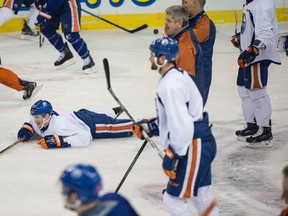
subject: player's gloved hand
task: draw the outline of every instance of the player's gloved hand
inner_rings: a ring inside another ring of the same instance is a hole
[[[149,137],[155,136],[159,136],[159,130],[158,126],[156,122],[157,118],[151,118],[149,119],[144,119],[140,121],[139,121],[132,126],[132,129],[135,135],[140,139],[144,140],[146,138],[143,135],[143,128]]]
[[[46,149],[49,148],[63,148],[70,147],[70,145],[64,141],[62,136],[59,136],[55,134],[51,135],[48,135],[43,138],[39,139],[36,143],[40,145],[44,148]]]
[[[29,142],[34,133],[34,129],[33,129],[32,125],[26,122],[25,122],[18,132],[18,140],[21,140],[23,142]]]
[[[165,151],[165,155],[162,163],[162,167],[164,172],[169,178],[174,179],[176,178],[176,172],[178,165],[180,157],[180,156],[175,153],[171,146],[169,146]]]
[[[233,35],[231,41],[231,42],[236,48],[240,48],[240,33],[236,33],[238,34]]]
[[[256,56],[260,55],[259,54],[259,49],[257,47],[253,46],[248,46],[248,48],[241,53],[238,58],[238,63],[239,67],[243,69],[244,68],[246,68],[249,64],[255,60]]]
[[[37,22],[34,24],[41,27],[42,28],[44,28],[49,22],[52,16],[53,15],[49,13],[44,11],[40,11],[37,17]]]
[[[286,52],[286,56],[288,56],[288,37],[287,35],[286,40],[284,44],[284,47]]]

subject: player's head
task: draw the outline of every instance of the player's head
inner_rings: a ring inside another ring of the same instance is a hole
[[[65,198],[65,206],[70,209],[76,209],[81,205],[90,203],[98,199],[98,194],[102,187],[101,178],[94,166],[87,164],[74,164],[76,165],[71,165],[66,168],[62,173],[60,177],[61,182],[63,187],[63,194]]]
[[[206,0],[182,0],[182,6],[188,11],[190,16],[194,17],[195,16],[202,10],[203,10],[204,7],[206,3]]]
[[[283,188],[282,199],[286,202],[284,203],[288,204],[288,165],[284,167],[283,172]]]
[[[47,126],[49,123],[49,121],[53,112],[53,109],[51,103],[46,100],[40,100],[38,101],[31,106],[30,113],[32,117],[33,115],[34,121],[40,129]]]
[[[161,68],[162,67],[168,62],[175,62],[177,55],[179,51],[178,43],[175,39],[168,37],[165,37],[154,40],[150,45],[150,49],[152,56],[151,54],[150,60],[152,64],[152,69],[157,69]],[[157,68],[156,68],[153,66],[153,61],[155,61],[154,63],[155,63]],[[164,56],[166,58],[163,60],[159,59]]]

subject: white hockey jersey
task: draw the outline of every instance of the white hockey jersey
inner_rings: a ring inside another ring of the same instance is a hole
[[[281,64],[281,58],[279,53],[275,51],[277,40],[278,29],[275,11],[274,4],[272,0],[255,0],[249,1],[247,0],[243,7],[242,21],[240,38],[241,46],[241,50],[245,50],[248,46],[253,44],[253,42],[257,39],[264,43],[266,47],[266,49],[260,51],[259,55],[256,58],[252,63],[256,63],[262,60],[269,60],[277,64]]]
[[[34,121],[30,121],[30,123],[35,131],[39,136],[44,137],[48,135],[56,134],[59,136],[63,136],[65,142],[66,142],[72,146],[70,147],[85,147],[89,145],[89,144],[92,140],[92,136],[90,130],[90,128],[82,121],[78,118],[76,117],[74,113],[71,113],[57,112],[59,115],[52,114],[51,119],[48,127],[45,131],[41,131],[38,127]]]
[[[177,68],[171,68],[165,75],[160,78],[156,92],[156,103],[157,113],[160,135],[160,141],[165,150],[170,145],[178,155],[182,156],[186,154],[188,148],[192,141],[194,133],[194,122],[202,119],[203,107],[203,100],[195,84],[187,72]]]

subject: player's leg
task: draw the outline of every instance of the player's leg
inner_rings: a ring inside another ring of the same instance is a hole
[[[90,111],[86,109],[81,109],[80,111],[74,112],[77,117],[82,120],[85,124],[89,126],[93,139],[108,138],[116,138],[129,137],[133,135],[132,127],[133,123],[130,119],[116,119],[102,113],[97,113]]]
[[[195,184],[196,179],[199,171],[200,161],[200,157],[202,149],[201,144],[198,139],[192,141],[185,156],[183,156],[179,159],[177,168],[176,173],[176,178],[174,179],[169,178],[169,179],[163,199],[163,203],[168,210],[171,215],[193,215],[188,205],[187,201],[191,198],[196,195],[198,188]]]
[[[83,60],[84,61],[84,65],[82,68],[83,71],[88,74],[91,73],[95,73],[96,69],[95,64],[92,57],[91,56],[86,43],[79,33],[80,31],[81,8],[80,1],[76,0],[75,0],[70,0],[62,6],[61,10],[62,10],[61,16],[62,30],[65,36],[66,40],[68,40],[73,47],[74,49]]]
[[[35,4],[30,4],[32,5],[27,5],[27,7],[30,7],[27,20],[28,21],[24,20],[24,24],[22,29],[22,33],[20,38],[23,39],[27,39],[31,38],[31,35],[34,38],[38,36],[39,36],[39,31],[38,33],[35,29],[35,24],[37,21],[37,17],[39,13],[38,9],[36,8]]]
[[[245,80],[244,82],[245,76],[245,71],[251,72],[250,71],[250,67],[246,68],[248,69],[243,69],[239,68],[237,80],[237,86],[238,94],[241,100],[242,110],[243,115],[244,119],[246,125],[245,125],[244,129],[238,130],[235,133],[237,137],[237,140],[242,141],[246,141],[247,136],[249,136],[253,135],[257,132],[258,128],[258,127],[255,121],[254,112],[252,108],[253,107],[252,103],[252,99],[250,98],[246,88],[245,87]]]
[[[2,7],[1,9],[0,7],[0,26],[1,26],[6,22],[11,19],[15,16],[14,12],[10,9],[6,7]]]
[[[210,186],[212,183],[212,176],[211,165],[216,155],[217,149],[216,142],[214,137],[209,126],[209,122],[208,115],[204,115],[203,120],[195,123],[195,131],[194,138],[200,137],[197,140],[199,143],[200,150],[197,149],[200,155],[200,160],[195,182],[194,183],[193,197],[192,201],[198,210],[199,215],[203,213],[208,207],[214,199],[214,197],[210,191]],[[209,215],[214,216],[219,216],[219,211],[217,206],[215,206],[212,211]]]
[[[23,91],[23,99],[25,100],[30,99],[33,94],[33,92],[35,89],[37,85],[36,82],[32,82],[20,79],[15,73],[8,69],[1,67],[0,68],[0,83],[18,91]]]
[[[271,128],[271,121],[270,121],[272,113],[272,107],[270,98],[267,92],[266,88],[268,77],[268,68],[271,63],[264,61],[259,63],[252,66],[251,69],[251,73],[249,73],[250,77],[247,79],[252,81],[250,86],[246,86],[248,94],[252,101],[252,105],[254,114],[257,124],[259,128],[256,134],[252,136],[247,138],[246,141],[250,143],[260,143],[258,144],[251,144],[251,148],[253,146],[257,147],[270,146],[273,144],[269,141],[273,139]],[[250,146],[250,144],[247,145]]]
[[[198,189],[198,193],[197,197],[193,197],[192,200],[193,205],[197,208],[200,215],[205,211],[214,199],[214,197],[210,190],[210,187],[208,186],[203,186],[205,187],[201,187]],[[218,216],[219,214],[219,210],[217,206],[215,206],[211,211],[209,214],[209,216]]]
[[[171,216],[180,216],[178,215],[185,216],[191,216],[192,214],[191,210],[188,203],[186,199],[177,197],[170,195],[166,192],[165,191],[163,198],[163,203],[169,212]]]
[[[42,34],[46,37],[51,44],[58,50],[60,54],[58,59],[54,62],[56,69],[61,69],[69,66],[75,63],[72,52],[70,50],[67,43],[64,44],[64,42],[61,36],[56,30],[60,22],[60,18],[56,16],[54,17],[53,17],[49,24],[40,29]]]
[[[24,89],[24,86],[20,84],[18,76],[15,73],[8,69],[1,67],[0,68],[0,83],[7,86],[8,87],[14,89],[18,91],[20,91]]]

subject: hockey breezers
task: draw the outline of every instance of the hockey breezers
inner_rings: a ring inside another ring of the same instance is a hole
[[[109,23],[109,24],[121,29],[125,31],[130,33],[134,33],[144,29],[148,27],[148,25],[147,24],[143,24],[143,25],[131,30],[127,29],[112,22],[99,16],[92,13],[84,9],[82,9],[80,10],[86,13],[103,21]]]
[[[103,60],[104,69],[107,83],[108,92],[109,91],[112,96],[121,107],[128,116],[133,122],[134,123],[136,123],[135,119],[134,119],[125,107],[121,102],[117,96],[115,94],[111,86],[110,78],[110,74],[109,63],[107,59],[105,57]],[[163,160],[164,156],[162,152],[153,141],[147,134],[147,133],[142,127],[143,131],[143,135],[145,138],[157,152],[158,154]]]

